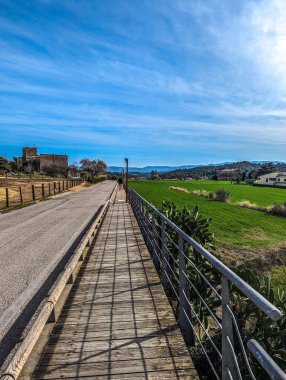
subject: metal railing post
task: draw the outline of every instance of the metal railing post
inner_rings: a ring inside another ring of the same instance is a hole
[[[156,270],[159,271],[160,267],[159,253],[158,246],[158,238],[156,228],[156,218],[155,213],[156,212],[152,211],[152,223],[151,221],[152,229],[152,240],[153,250],[152,248],[153,254],[153,259]]]
[[[162,252],[162,265],[161,269],[162,273],[162,283],[164,288],[166,292],[168,292],[170,285],[169,287],[170,269],[168,264],[169,262],[169,257],[167,247],[166,229],[166,225],[164,221],[165,220],[161,220],[161,232]]]
[[[189,288],[187,278],[186,279],[187,271],[186,258],[184,252],[184,241],[181,235],[179,235],[178,243],[179,247],[179,298],[180,302],[179,309],[179,323],[186,345],[190,346],[194,344],[194,339],[193,330],[191,325],[192,321],[192,317],[191,310],[189,302],[190,302]]]
[[[233,380],[238,380],[238,376],[235,364],[235,359],[233,354],[234,350],[233,332],[233,328],[232,317],[229,311],[230,303],[230,296],[228,280],[225,276],[222,275],[222,293],[221,291],[222,299],[222,380],[229,380],[229,373],[230,371]]]

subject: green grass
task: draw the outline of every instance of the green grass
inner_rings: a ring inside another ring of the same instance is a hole
[[[283,203],[286,199],[286,189],[280,189],[259,187],[255,187],[247,185],[231,185],[230,182],[212,181],[131,181],[130,186],[161,210],[163,200],[169,200],[181,207],[185,205],[191,209],[196,205],[198,205],[203,215],[212,218],[210,229],[215,235],[216,244],[221,247],[233,249],[233,250],[248,249],[254,250],[280,246],[286,243],[285,231],[286,225],[286,218],[272,215],[262,212],[243,208],[236,204],[238,202],[242,200],[247,200],[260,206],[266,206],[278,202]],[[170,185],[185,188],[191,192],[193,190],[199,190],[214,191],[223,187],[231,191],[231,203],[226,203],[213,201],[193,194],[189,194],[169,189]]]

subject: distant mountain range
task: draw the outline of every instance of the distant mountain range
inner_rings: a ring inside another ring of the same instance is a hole
[[[134,167],[129,167],[129,172],[132,173],[149,173],[154,170],[158,172],[159,173],[169,172],[170,171],[182,169],[189,169],[201,167],[217,166],[221,166],[235,163],[233,162],[222,162],[224,163],[219,163],[213,164],[213,163],[205,165],[193,165],[171,166],[156,166]],[[109,166],[108,171],[117,173],[122,171],[123,169],[125,170],[124,166],[121,167],[117,166]],[[279,164],[283,162],[279,161],[252,161],[252,163],[257,164],[272,162],[275,164]]]

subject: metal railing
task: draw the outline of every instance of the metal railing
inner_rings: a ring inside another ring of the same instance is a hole
[[[247,348],[244,344],[231,302],[232,288],[234,286],[273,321],[279,321],[282,317],[282,313],[272,304],[218,259],[183,231],[150,203],[133,190],[128,188],[128,197],[146,243],[167,295],[174,310],[185,341],[188,346],[198,346],[209,364],[212,378],[240,380],[247,378],[256,379],[249,361],[249,352],[252,354],[272,379],[279,380],[286,380],[286,375],[258,343],[252,339],[247,342]],[[212,268],[213,272],[204,270],[206,266]],[[208,276],[210,272],[213,276]],[[196,260],[192,259],[196,256]]]

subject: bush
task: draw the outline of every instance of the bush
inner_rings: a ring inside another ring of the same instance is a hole
[[[282,319],[276,322],[273,321],[233,285],[230,286],[232,308],[240,330],[244,346],[250,338],[256,339],[266,350],[275,361],[282,369],[286,371],[286,292],[281,289],[267,276],[259,276],[256,270],[248,268],[245,264],[230,268],[240,277],[282,311],[283,315]],[[211,335],[214,342],[219,346],[221,342],[221,331],[213,324],[209,311],[201,300],[201,296],[207,303],[208,307],[219,320],[221,313],[221,303],[210,288],[206,284],[195,268],[196,267],[220,293],[221,289],[221,275],[202,255],[193,249],[185,242],[184,249],[192,264],[188,265],[187,270],[188,277],[196,286],[197,292],[190,286],[189,291],[192,305],[201,323],[200,325],[194,318],[197,333],[214,366],[219,374],[221,363],[207,337],[207,332]],[[197,205],[192,212],[186,207],[180,211],[175,204],[168,202],[163,202],[163,213],[174,223],[203,246],[212,246],[213,236],[209,230],[210,219],[206,219],[199,215]],[[178,252],[177,246],[172,242],[177,241],[177,233],[166,225],[166,232],[169,237],[168,244],[168,249],[172,255],[169,259],[175,275],[171,275],[172,287],[178,293],[178,286],[177,282],[178,270],[177,266]],[[204,353],[200,346],[196,345],[190,349],[194,362],[203,379],[213,379],[211,371]],[[257,362],[248,351],[247,355],[256,379],[264,380],[265,374]],[[246,380],[250,378],[244,366],[244,362],[238,342],[235,335],[235,345],[238,361],[242,370],[242,377]],[[179,305],[176,297],[172,290],[167,294],[177,317]],[[229,195],[224,189],[220,189],[219,194],[220,199],[228,199]],[[219,255],[214,255],[220,259]]]
[[[276,203],[271,207],[268,210],[268,212],[274,215],[282,216],[286,216],[286,202],[285,202],[282,204]]]
[[[106,177],[93,177],[92,179],[92,183],[95,184],[102,182],[106,180]]]
[[[219,189],[215,192],[215,197],[214,199],[218,201],[225,202],[227,202],[230,198],[230,191],[227,190],[223,188]]]

